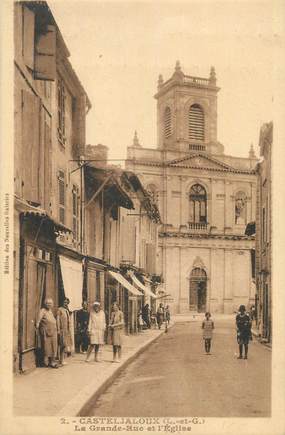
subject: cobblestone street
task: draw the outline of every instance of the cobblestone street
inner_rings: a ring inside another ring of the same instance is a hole
[[[111,387],[94,403],[90,407],[89,415],[108,416],[187,416],[226,417],[270,417],[271,355],[271,351],[259,343],[254,339],[249,345],[249,360],[237,360],[237,348],[234,317],[220,317],[216,320],[212,351],[212,355],[205,355],[203,346],[200,321],[178,323],[165,334],[124,370]]]

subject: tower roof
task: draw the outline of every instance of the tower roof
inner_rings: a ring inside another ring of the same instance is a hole
[[[163,81],[162,75],[159,76],[158,83],[158,91],[154,96],[156,99],[162,95],[166,92],[173,86],[183,86],[195,88],[202,88],[215,91],[216,93],[220,89],[216,85],[216,74],[215,69],[212,65],[210,72],[210,74],[208,78],[201,77],[188,75],[183,73],[179,59],[178,61],[177,59],[174,72],[172,76],[167,80]]]

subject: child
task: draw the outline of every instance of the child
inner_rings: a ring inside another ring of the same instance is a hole
[[[142,316],[142,311],[139,311],[138,318],[138,329],[140,333],[143,329],[144,322]]]
[[[203,333],[203,337],[205,344],[205,350],[207,355],[211,354],[210,353],[212,336],[213,334],[214,324],[213,320],[210,319],[211,315],[209,312],[206,312],[205,315],[205,320],[203,320],[202,325]]]

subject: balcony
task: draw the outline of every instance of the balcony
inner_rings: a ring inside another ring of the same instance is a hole
[[[191,233],[198,234],[204,234],[208,233],[208,224],[206,223],[198,223],[188,222],[188,229]]]
[[[205,151],[206,149],[205,145],[199,144],[189,144],[189,150],[192,151]]]

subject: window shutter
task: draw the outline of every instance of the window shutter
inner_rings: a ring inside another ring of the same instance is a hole
[[[42,80],[47,80],[54,81],[56,77],[56,27],[48,24],[45,33],[39,33],[37,36],[35,51],[35,79]]]
[[[195,104],[190,107],[189,114],[189,138],[192,140],[199,140],[203,141],[204,139],[204,114],[203,109],[197,104]]]
[[[64,224],[65,222],[65,176],[64,171],[60,170],[58,172],[58,189],[59,197],[59,221]]]
[[[22,93],[22,151],[23,173],[23,193],[26,200],[32,201],[38,203],[39,201],[39,164],[40,166],[39,155],[40,140],[39,133],[40,111],[40,102],[38,97],[31,93],[23,90]]]
[[[23,53],[24,61],[27,67],[34,71],[34,45],[35,23],[35,16],[33,12],[27,7],[23,6],[23,11],[22,9],[23,17]]]
[[[166,107],[164,114],[164,132],[165,138],[169,138],[171,136],[172,132],[171,113],[171,109],[168,107]]]

